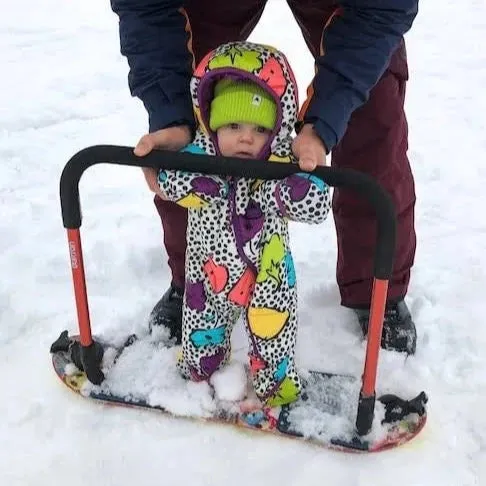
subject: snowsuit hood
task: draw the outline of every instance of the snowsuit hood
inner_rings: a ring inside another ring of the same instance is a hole
[[[209,129],[209,112],[215,84],[223,78],[252,81],[267,91],[275,101],[277,106],[277,119],[275,127],[267,143],[258,158],[284,162],[289,162],[293,159],[291,149],[291,135],[296,122],[299,103],[297,86],[293,72],[284,54],[270,46],[243,41],[223,44],[206,55],[199,64],[195,71],[191,80],[191,95],[195,113],[199,126],[194,143],[202,148],[211,155],[219,155],[215,133]]]

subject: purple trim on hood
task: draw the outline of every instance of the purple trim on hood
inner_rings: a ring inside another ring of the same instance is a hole
[[[230,78],[236,80],[247,80],[255,83],[268,92],[277,104],[277,118],[275,127],[263,148],[256,158],[259,159],[267,159],[270,155],[270,147],[275,137],[280,130],[283,116],[281,102],[280,98],[271,90],[266,82],[251,73],[235,68],[227,67],[225,68],[216,68],[204,74],[200,81],[197,94],[197,98],[199,106],[201,118],[212,142],[215,147],[217,155],[221,155],[218,145],[216,135],[209,127],[209,116],[210,100],[213,94],[211,89],[215,82],[223,78]]]

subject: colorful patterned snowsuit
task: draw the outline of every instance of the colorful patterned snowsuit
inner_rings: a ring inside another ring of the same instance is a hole
[[[249,355],[254,387],[259,398],[271,406],[295,401],[300,392],[300,382],[294,363],[297,317],[296,275],[290,250],[287,220],[320,224],[326,217],[330,208],[330,197],[327,184],[309,173],[300,173],[281,180],[264,181],[260,180],[236,179],[177,171],[160,171],[159,185],[169,199],[189,209],[186,262],[186,279],[184,300],[181,369],[187,377],[196,380],[207,379],[228,360],[230,353],[230,339],[232,328],[242,312],[250,342]],[[193,143],[185,149],[196,153],[219,154],[215,136],[208,128],[208,113],[214,83],[225,76],[253,80],[268,90],[276,100],[278,108],[277,125],[260,157],[279,162],[293,162],[290,135],[295,123],[298,108],[297,87],[291,70],[284,56],[273,48],[245,42],[224,44],[207,55],[196,70],[191,82],[191,92],[200,127]]]

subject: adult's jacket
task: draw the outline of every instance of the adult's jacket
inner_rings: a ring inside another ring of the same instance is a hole
[[[336,4],[336,12],[323,28],[322,53],[316,60],[316,74],[313,81],[313,95],[305,105],[303,117],[303,122],[311,122],[329,151],[343,136],[352,112],[366,102],[370,90],[377,82],[385,70],[392,54],[412,24],[418,10],[418,0],[343,0]],[[169,126],[185,123],[194,126],[194,119],[189,88],[193,62],[190,46],[190,28],[184,9],[185,0],[111,0],[112,9],[119,15],[121,51],[127,58],[130,66],[129,83],[132,94],[142,100],[149,114],[150,132]],[[326,7],[335,3],[331,0],[322,0]],[[238,0],[240,5],[246,0]]]

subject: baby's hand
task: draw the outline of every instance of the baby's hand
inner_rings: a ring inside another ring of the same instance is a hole
[[[300,168],[305,171],[313,171],[318,166],[322,166],[326,165],[326,150],[322,141],[315,132],[311,124],[307,124],[302,127],[300,132],[293,141],[292,148],[294,154],[298,160]]]

